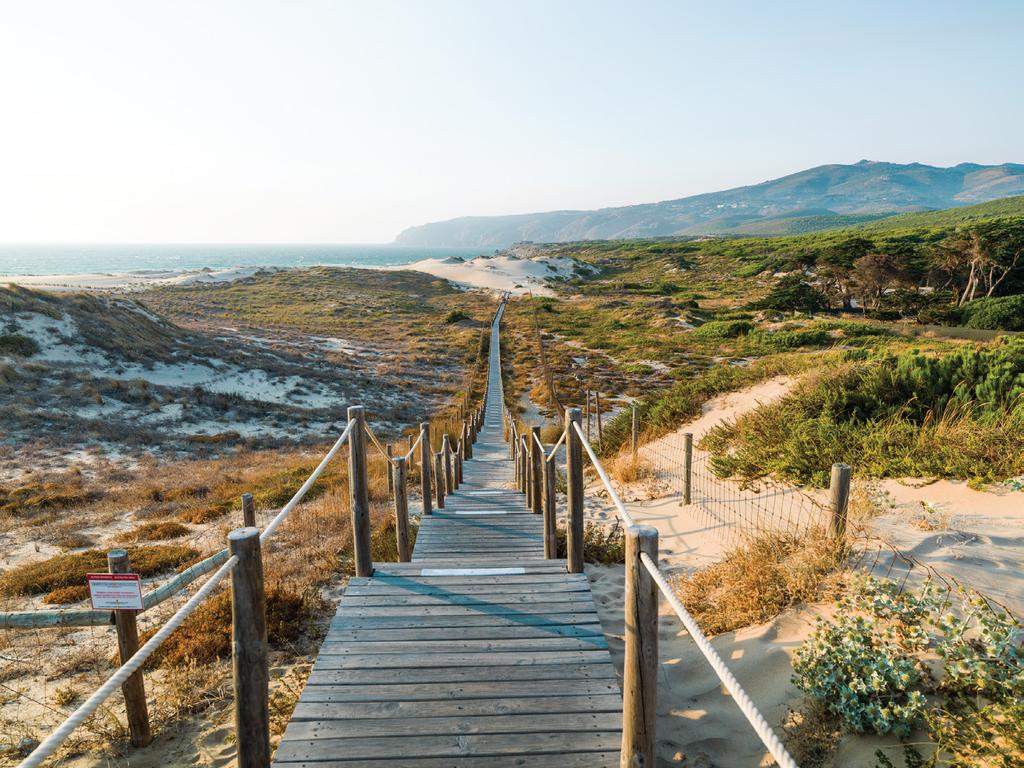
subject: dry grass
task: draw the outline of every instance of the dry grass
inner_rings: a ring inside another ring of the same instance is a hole
[[[716,634],[768,621],[793,604],[837,597],[839,585],[838,572],[843,562],[841,550],[817,528],[801,536],[770,533],[762,534],[728,553],[721,561],[687,576],[676,578],[674,586],[679,597],[705,632]]]
[[[191,529],[180,523],[172,521],[152,521],[141,524],[127,534],[126,539],[130,541],[159,541],[178,538],[189,533]]]
[[[652,479],[655,475],[654,469],[649,462],[634,456],[628,451],[623,451],[616,455],[610,463],[609,470],[612,478],[623,484],[630,484]]]
[[[0,577],[0,595],[26,595],[41,594],[62,588],[84,585],[86,574],[107,571],[107,552],[102,550],[88,550],[80,553],[58,555],[43,561],[24,564],[11,569]],[[155,545],[129,548],[129,559],[132,571],[144,577],[153,576],[194,561],[199,557],[199,552],[189,547],[170,545]]]
[[[808,700],[805,710],[791,710],[782,725],[784,734],[785,745],[798,764],[804,768],[823,768],[828,765],[838,746],[842,731],[839,719],[820,702]]]
[[[593,563],[611,565],[625,563],[625,533],[621,525],[617,521],[611,525],[605,525],[587,521],[584,528],[584,562]],[[567,530],[564,526],[556,529],[556,545],[557,557],[564,559],[567,555]]]

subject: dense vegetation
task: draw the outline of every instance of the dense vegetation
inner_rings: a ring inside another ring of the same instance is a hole
[[[1024,471],[1024,337],[1006,337],[989,347],[963,347],[942,355],[923,354],[914,349],[900,353],[855,351],[846,353],[846,362],[809,380],[789,396],[712,430],[702,444],[712,452],[714,466],[721,474],[754,478],[773,473],[803,483],[827,484],[827,470],[833,461],[843,461],[876,476],[940,476],[982,481],[1005,480]]]

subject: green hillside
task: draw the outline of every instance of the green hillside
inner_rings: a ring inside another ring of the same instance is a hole
[[[948,227],[1000,218],[1024,217],[1024,196],[1015,196],[964,207],[958,207],[932,211],[892,215],[879,220],[860,225],[854,228],[861,233],[941,227]]]

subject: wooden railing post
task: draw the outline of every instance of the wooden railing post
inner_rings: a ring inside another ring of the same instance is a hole
[[[531,508],[531,496],[532,488],[531,471],[530,448],[528,439],[525,435],[521,437],[521,445],[522,481],[525,504],[528,509]]]
[[[258,528],[247,527],[231,531],[228,536],[229,552],[239,559],[232,572],[232,663],[235,699],[235,718],[237,761],[239,768],[269,768],[270,759],[268,685],[269,681],[267,635],[262,557]]]
[[[639,556],[644,552],[656,563],[658,556],[658,531],[651,526],[630,526],[626,531],[625,575],[625,640],[623,674],[623,727],[620,765],[624,768],[651,768],[655,765],[656,705],[658,658],[658,615],[657,586]]]
[[[136,747],[147,746],[152,740],[144,684],[143,673],[140,668],[130,676],[122,685],[129,726],[131,744]],[[125,664],[137,651],[139,646],[136,613],[132,610],[115,610],[113,614],[117,637],[120,665]],[[131,572],[128,554],[125,549],[115,549],[108,552],[108,571],[112,574],[123,574]]]
[[[689,506],[692,502],[692,477],[693,447],[693,437],[692,433],[684,433],[684,465],[683,488],[683,503]]]
[[[531,508],[533,513],[541,514],[543,510],[543,499],[542,495],[543,481],[542,469],[543,457],[543,451],[539,444],[541,429],[538,425],[531,428],[530,456],[531,466]]]
[[[831,514],[828,529],[829,537],[836,541],[841,541],[845,536],[852,470],[849,465],[841,463],[832,464],[829,494]]]
[[[398,557],[400,562],[409,562],[411,558],[409,542],[408,521],[407,476],[406,459],[400,456],[394,459],[394,498],[396,521],[396,537]]]
[[[574,425],[580,425],[582,420],[579,408],[568,408],[566,412],[566,464],[568,507],[567,548],[567,570],[571,573],[579,573],[583,571],[583,543],[584,528],[583,517],[584,499],[582,443]]]
[[[243,527],[256,527],[254,496],[249,493],[244,493],[241,498],[242,505]]]
[[[463,420],[460,438],[460,445],[462,449],[462,455],[464,460],[472,459],[472,440],[473,442],[471,422],[469,423]]]
[[[421,458],[420,465],[422,504],[422,514],[426,516],[432,514],[431,481],[431,460],[430,427],[429,422],[421,422],[420,427],[420,454]]]
[[[445,490],[446,495],[450,495],[454,490],[454,483],[452,461],[452,449],[450,439],[447,432],[443,435],[442,450],[444,461],[444,468]]]
[[[415,435],[410,434],[407,439],[408,470],[415,470],[416,462],[415,451],[413,450],[415,443]]]
[[[556,468],[554,454],[550,459],[546,459],[543,463],[544,485],[544,554],[546,559],[553,559],[557,558],[556,533]]]
[[[435,480],[434,484],[436,505],[439,510],[444,508],[445,491],[444,466],[442,451],[438,451],[434,456],[434,476]]]
[[[595,404],[597,428],[598,440],[598,444],[603,447],[603,437],[602,416],[600,394],[599,390],[595,390]]]
[[[354,420],[355,424],[349,435],[349,496],[353,535],[353,545],[356,576],[371,576],[373,571],[372,559],[367,467],[365,411],[362,406],[351,406],[347,411],[349,422]]]

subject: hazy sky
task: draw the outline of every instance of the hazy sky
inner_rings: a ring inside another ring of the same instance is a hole
[[[667,199],[761,181],[818,164],[871,159],[938,164],[1024,162],[1024,1],[689,2],[485,2],[138,0],[0,0],[0,241],[191,242],[384,242],[408,225],[462,215],[608,206]]]

